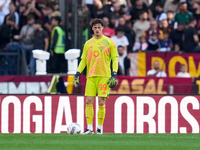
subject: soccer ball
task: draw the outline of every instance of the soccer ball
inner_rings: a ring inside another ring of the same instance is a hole
[[[81,129],[80,125],[74,122],[74,123],[69,124],[67,128],[67,132],[70,134],[80,134],[81,130]]]

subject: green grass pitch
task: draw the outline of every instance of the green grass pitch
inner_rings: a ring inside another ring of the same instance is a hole
[[[97,134],[91,135],[70,135],[63,133],[61,134],[0,134],[0,149],[3,150],[81,150],[112,150],[110,149],[117,150],[200,150],[200,134],[111,134],[95,135]]]

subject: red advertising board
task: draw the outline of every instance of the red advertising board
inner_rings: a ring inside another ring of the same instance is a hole
[[[117,77],[118,83],[117,87],[111,90],[111,94],[170,94],[190,94],[192,93],[193,79],[191,78],[173,78],[165,77],[167,78],[145,77],[137,77],[123,76],[119,76]],[[52,77],[50,76],[2,76],[0,79],[0,94],[43,94],[47,93]],[[85,92],[86,76],[80,76],[80,84],[82,85],[77,88],[76,89],[73,85],[73,78],[70,78],[70,76],[62,76],[65,82],[69,82],[67,88],[68,94],[75,94],[80,93],[84,94]],[[170,87],[174,88],[172,89],[173,93],[170,93]]]
[[[124,95],[111,95],[106,103],[106,116],[103,129],[105,133],[199,133],[200,117],[200,96],[178,95],[174,96],[164,95]],[[68,96],[70,95],[0,95],[0,133],[59,133],[67,131],[67,125],[72,122],[77,122],[81,127],[83,131],[86,127],[86,121],[84,115],[84,96],[80,95]],[[95,114],[97,114],[97,109],[98,104],[94,103]],[[96,128],[97,122],[95,116],[94,121],[94,128]]]
[[[167,78],[148,77],[138,77],[122,76],[118,76],[117,78],[118,82],[117,87],[111,89],[111,94],[170,94],[191,94],[192,90],[193,81],[192,78],[171,78],[165,77]],[[80,83],[82,84],[81,89],[81,93],[85,93],[85,89],[86,77],[84,76],[80,76]],[[75,87],[74,90],[74,92],[75,94],[77,89]],[[170,93],[170,88],[174,88],[172,89],[172,93]]]

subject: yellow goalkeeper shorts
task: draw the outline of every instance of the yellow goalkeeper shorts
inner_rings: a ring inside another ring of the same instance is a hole
[[[90,77],[92,78],[87,78],[85,92],[85,96],[90,96],[95,97],[97,94],[98,92],[98,97],[104,97],[108,98],[110,89],[108,85],[107,84],[109,77],[108,78],[106,77]]]

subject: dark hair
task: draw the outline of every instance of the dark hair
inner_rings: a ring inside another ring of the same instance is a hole
[[[180,68],[182,68],[182,67],[187,65],[183,64],[180,64]]]
[[[126,25],[130,25],[129,24],[133,25],[132,21],[131,20],[127,20],[126,23]]]
[[[177,4],[181,1],[179,0],[173,0],[172,2],[173,4]]]
[[[158,6],[162,8],[163,8],[163,4],[161,2],[157,2],[155,5],[155,7]]]
[[[138,14],[138,16],[140,16],[144,14],[145,13],[147,12],[145,11],[139,11]]]
[[[14,1],[12,0],[9,5],[11,4],[15,5],[13,6],[16,7],[16,5]]]
[[[116,29],[116,33],[119,32],[125,32],[124,28],[123,27],[119,27],[117,28]]]
[[[193,17],[191,17],[188,21],[187,23],[190,24],[194,22],[195,21],[197,20]]]
[[[91,25],[92,27],[97,24],[102,24],[100,25],[104,26],[103,20],[99,18],[94,18],[96,19],[92,20]]]
[[[155,32],[153,32],[149,35],[152,36],[157,36],[157,33]]]
[[[164,31],[163,29],[163,34],[169,34],[169,32],[166,28]]]
[[[50,2],[49,1],[46,5],[46,8],[50,8],[50,9],[54,10],[54,7],[52,3]]]
[[[30,19],[35,19],[34,15],[30,14],[27,16],[27,21],[32,20]]]
[[[61,17],[55,16],[56,17],[52,17],[51,20],[56,19],[54,20],[58,21],[59,25],[61,21]]]
[[[37,20],[36,19],[35,24],[38,24],[43,25],[43,21],[41,20]]]
[[[121,45],[120,45],[116,48],[125,48]]]
[[[187,2],[180,2],[180,5],[187,4]]]
[[[168,13],[174,13],[174,12],[170,10],[168,11],[166,12]]]

